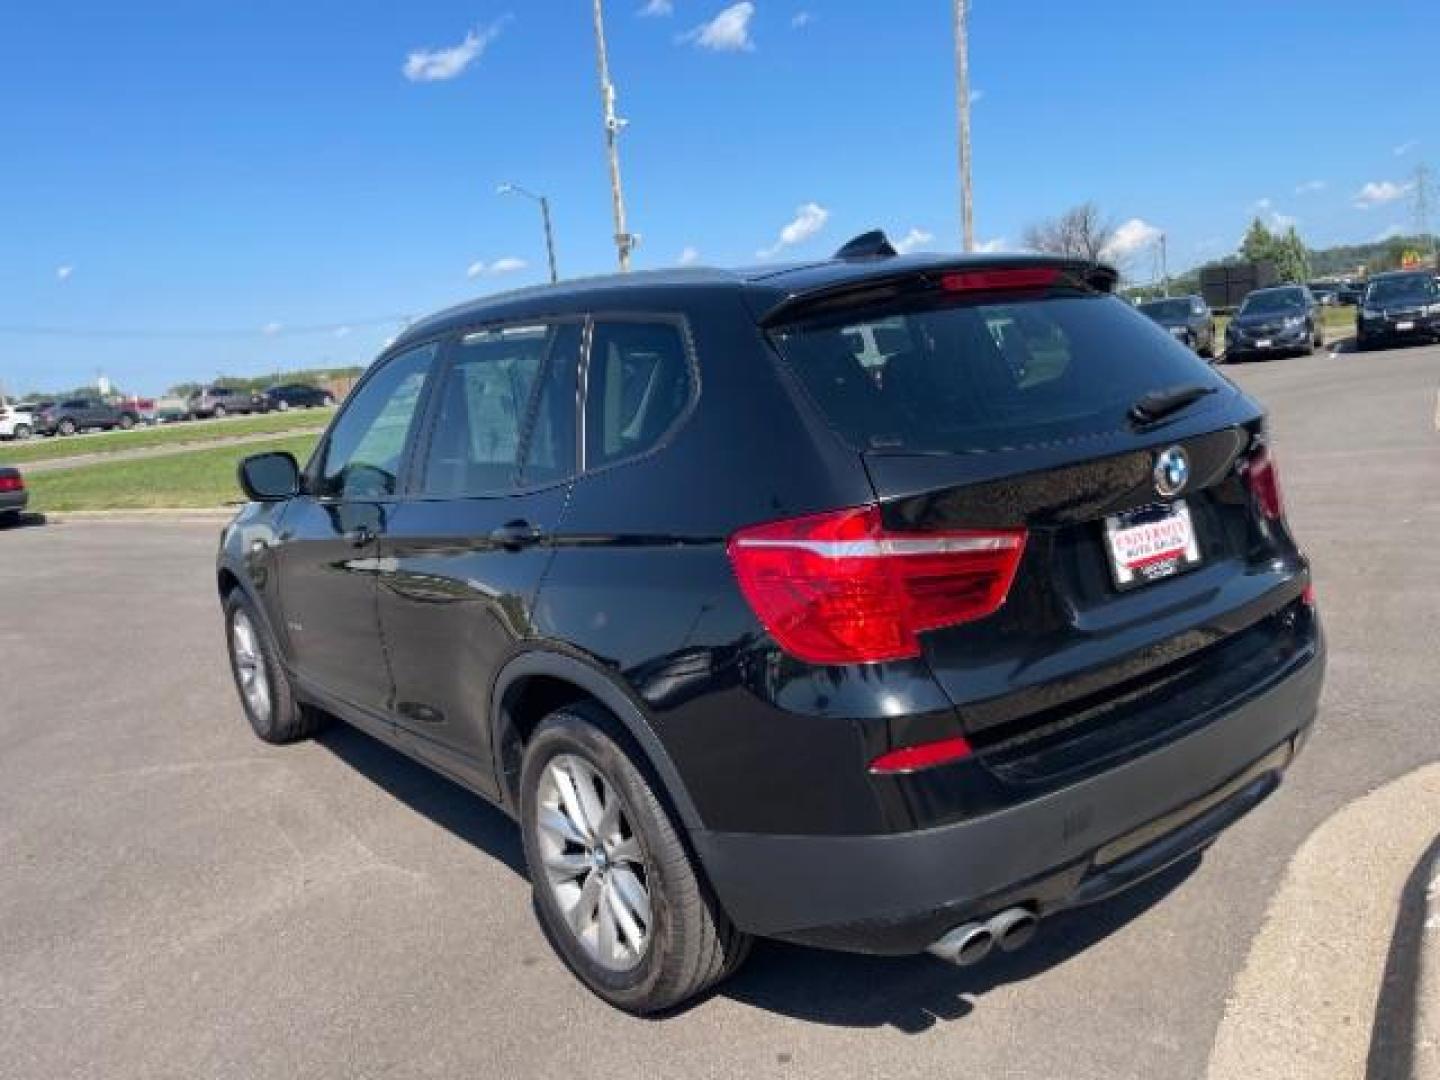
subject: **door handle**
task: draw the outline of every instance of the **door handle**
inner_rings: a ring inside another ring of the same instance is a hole
[[[508,550],[515,551],[536,544],[544,538],[542,530],[526,521],[519,520],[509,522],[491,531],[489,535],[491,542]]]
[[[355,547],[359,548],[367,546],[376,539],[376,534],[369,526],[361,525],[345,534],[345,538]]]

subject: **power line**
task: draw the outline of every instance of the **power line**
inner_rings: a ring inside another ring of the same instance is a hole
[[[0,324],[0,335],[85,339],[104,339],[151,341],[176,340],[220,340],[271,339],[342,333],[357,329],[405,325],[414,320],[408,315],[393,315],[385,317],[334,323],[238,329],[181,329],[66,327],[34,324]]]

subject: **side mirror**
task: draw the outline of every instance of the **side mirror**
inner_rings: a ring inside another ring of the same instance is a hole
[[[260,502],[273,502],[286,500],[298,494],[300,487],[300,471],[295,457],[288,452],[267,452],[246,457],[239,463],[237,475],[240,486],[250,500]]]

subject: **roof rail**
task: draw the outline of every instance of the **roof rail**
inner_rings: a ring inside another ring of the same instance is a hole
[[[875,229],[856,236],[841,246],[832,257],[839,260],[846,260],[868,258],[895,257],[898,253],[882,229]]]

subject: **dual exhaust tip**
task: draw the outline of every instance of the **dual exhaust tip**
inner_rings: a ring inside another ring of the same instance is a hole
[[[958,966],[969,966],[982,960],[996,947],[1005,952],[1012,952],[1026,945],[1034,936],[1038,928],[1038,917],[1030,909],[1016,906],[1006,909],[987,920],[967,923],[953,929],[929,946],[927,951],[936,957]]]

